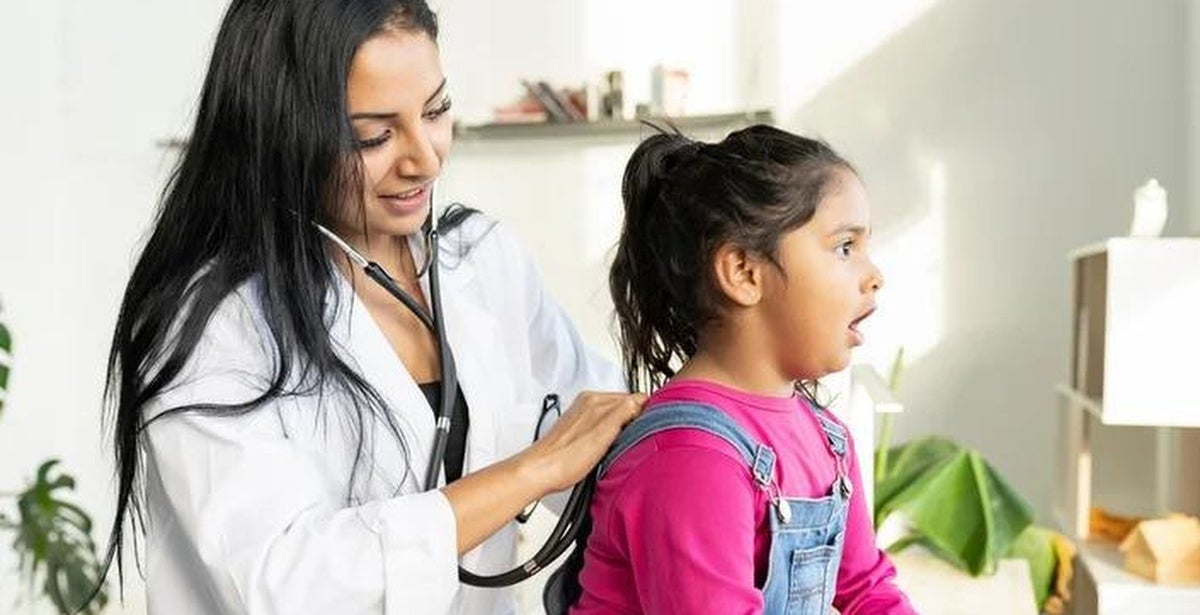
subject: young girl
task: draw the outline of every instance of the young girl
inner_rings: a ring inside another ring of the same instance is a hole
[[[883,276],[868,257],[869,217],[867,198],[853,168],[825,144],[766,126],[753,126],[710,145],[675,134],[657,134],[645,140],[632,155],[624,176],[625,221],[610,279],[629,383],[654,392],[642,417],[625,430],[601,465],[581,579],[582,593],[573,614],[610,613],[826,613],[831,605],[844,615],[914,612],[893,581],[894,568],[874,543],[871,518],[863,498],[857,459],[846,427],[814,401],[812,382],[847,366],[853,348],[864,341],[857,326],[872,313]]]

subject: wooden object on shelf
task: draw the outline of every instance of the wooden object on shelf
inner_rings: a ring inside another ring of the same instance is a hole
[[[475,125],[455,125],[455,137],[462,140],[494,140],[538,138],[608,136],[619,135],[636,135],[649,130],[642,122],[643,120],[662,123],[669,122],[684,132],[708,130],[730,130],[759,123],[770,124],[774,122],[773,114],[765,109],[743,112],[676,117],[649,117],[632,120],[603,120],[582,122],[542,123],[491,123]]]
[[[1092,507],[1089,516],[1090,535],[1088,539],[1097,540],[1105,540],[1115,543],[1120,543],[1145,519],[1136,517],[1128,517],[1115,515],[1099,507]]]
[[[1172,615],[1194,615],[1200,612],[1200,587],[1157,584],[1124,570],[1122,556],[1116,545],[1090,542],[1081,542],[1079,546],[1078,566],[1068,612],[1074,615],[1128,615],[1137,614]]]
[[[1119,550],[1125,555],[1124,566],[1126,570],[1154,582],[1174,584],[1200,584],[1200,520],[1184,515],[1173,515],[1166,518],[1149,520],[1139,523],[1120,545]]]

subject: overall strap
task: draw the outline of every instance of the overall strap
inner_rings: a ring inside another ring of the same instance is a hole
[[[771,448],[758,442],[750,437],[725,413],[709,405],[692,402],[673,402],[654,406],[648,409],[623,430],[598,467],[598,478],[602,477],[618,458],[634,446],[654,434],[673,429],[683,428],[700,430],[725,440],[739,453],[751,470],[756,482],[764,488],[772,484],[774,476],[775,454]]]
[[[835,421],[825,409],[818,407],[810,401],[809,405],[825,435],[828,446],[835,459],[837,476],[832,491],[848,501],[853,493],[853,485],[850,479],[847,459],[848,455],[848,443],[849,437],[846,429]]]
[[[812,411],[818,420],[821,428],[825,435],[830,448],[834,455],[839,458],[844,458],[848,450],[848,435],[844,427],[839,424],[828,415],[828,411],[820,408],[812,407]],[[812,406],[811,401],[808,405]]]

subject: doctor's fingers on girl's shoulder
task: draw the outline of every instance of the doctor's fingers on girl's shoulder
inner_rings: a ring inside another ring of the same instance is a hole
[[[580,412],[590,415],[596,423],[602,423],[617,422],[618,426],[623,426],[633,420],[642,410],[647,399],[646,395],[638,393],[631,394],[627,393],[584,391],[579,394],[572,406],[580,408]]]

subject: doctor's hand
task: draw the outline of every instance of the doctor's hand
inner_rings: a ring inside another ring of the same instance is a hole
[[[551,429],[520,455],[534,468],[545,494],[563,490],[582,480],[594,466],[598,464],[624,426],[635,418],[641,411],[647,398],[644,394],[585,392],[579,394],[566,413],[561,416]]]
[[[458,554],[466,553],[513,519],[529,503],[550,493],[560,491],[582,480],[600,460],[617,436],[621,428],[640,413],[646,400],[646,395],[585,392],[579,395],[570,407],[546,434],[530,447],[513,456],[465,476],[441,489],[455,514]]]

